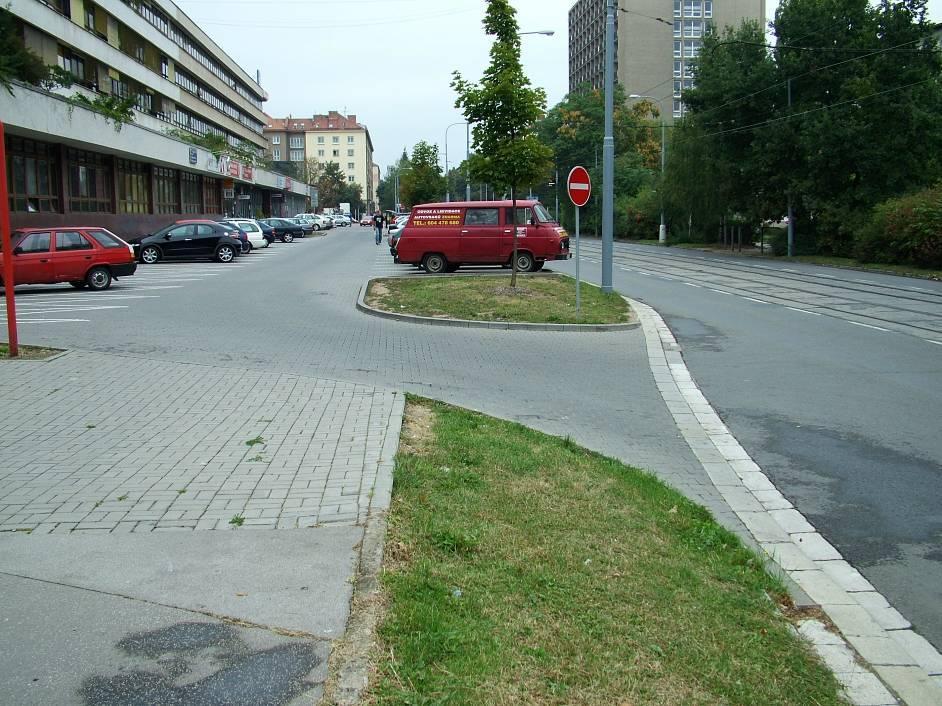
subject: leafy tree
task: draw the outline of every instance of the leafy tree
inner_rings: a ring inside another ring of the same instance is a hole
[[[516,287],[517,259],[516,199],[519,188],[542,180],[552,169],[552,150],[541,141],[534,130],[535,124],[544,114],[546,103],[545,90],[531,87],[520,61],[520,39],[515,10],[508,0],[489,0],[484,22],[485,34],[495,37],[490,53],[491,60],[479,84],[469,83],[456,71],[451,85],[458,95],[455,106],[463,110],[464,116],[472,128],[474,152],[470,162],[472,174],[475,178],[510,189],[514,231],[511,287]]]
[[[366,207],[362,197],[362,186],[354,182],[345,182],[340,191],[338,199],[338,203],[350,203],[351,214],[361,213]]]
[[[13,96],[13,80],[18,80],[30,84],[39,85],[50,78],[50,70],[39,56],[25,46],[17,19],[8,9],[0,6],[0,84]]]
[[[345,175],[341,169],[339,164],[335,162],[329,162],[324,165],[323,171],[317,181],[320,206],[326,208],[336,208],[342,200],[340,196],[344,195],[347,182]]]
[[[400,175],[400,197],[402,202],[408,206],[440,200],[445,189],[445,181],[439,166],[439,156],[438,147],[421,140],[413,148],[412,155],[410,161],[412,167]]]
[[[386,211],[393,211],[397,210],[396,198],[396,178],[404,175],[411,165],[405,147],[398,161],[394,164],[387,167],[386,175],[381,180],[377,188],[377,198],[381,210]]]

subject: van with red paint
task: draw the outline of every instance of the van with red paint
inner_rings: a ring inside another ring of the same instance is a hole
[[[513,249],[513,217],[511,200],[431,203],[415,206],[391,251],[397,263],[420,265],[429,273],[453,272],[463,265],[512,265]],[[542,204],[533,200],[517,200],[517,270],[522,271],[539,271],[547,261],[569,259],[569,235],[554,220]]]

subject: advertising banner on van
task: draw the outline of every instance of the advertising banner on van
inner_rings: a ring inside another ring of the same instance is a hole
[[[412,223],[413,227],[429,227],[452,226],[458,226],[462,225],[462,212],[460,208],[417,208],[413,210]]]

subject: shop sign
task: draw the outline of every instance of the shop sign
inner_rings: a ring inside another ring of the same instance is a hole
[[[237,197],[239,201],[240,200],[244,200],[246,201],[251,200],[251,195],[249,194],[241,194]]]
[[[192,147],[189,150],[189,163],[195,165],[198,161],[198,153],[196,148]]]
[[[293,185],[293,182],[291,177],[285,177],[285,185],[284,189],[291,190]]]
[[[234,189],[230,188],[223,188],[223,199],[227,200],[231,200],[235,198]]]
[[[242,179],[249,181],[253,181],[253,166],[248,164],[242,164]]]

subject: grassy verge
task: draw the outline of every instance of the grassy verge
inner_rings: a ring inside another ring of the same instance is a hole
[[[60,349],[47,348],[41,347],[18,345],[18,359],[42,359],[47,358],[62,352]],[[9,347],[7,343],[0,342],[0,359],[9,359]]]
[[[369,305],[383,310],[424,316],[486,321],[506,321],[540,323],[577,323],[602,324],[627,322],[630,316],[629,307],[618,294],[604,294],[597,287],[581,286],[581,315],[577,315],[575,308],[575,279],[563,276],[534,276],[518,275],[518,286],[514,289],[509,287],[509,275],[500,276],[397,278],[377,280],[372,283],[365,300]]]
[[[587,451],[565,440],[443,404],[411,398],[396,470],[383,582],[388,604],[368,704],[838,704],[835,680],[794,634],[775,604],[784,600],[783,587],[735,537],[717,525],[706,512],[649,475]]]

